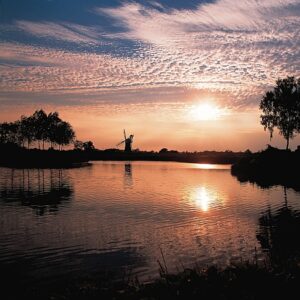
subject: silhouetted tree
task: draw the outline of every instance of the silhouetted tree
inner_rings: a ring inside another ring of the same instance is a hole
[[[88,151],[95,150],[95,147],[92,141],[88,141],[84,142],[77,140],[74,143],[74,148],[75,150],[79,150]]]
[[[87,151],[95,150],[95,148],[92,141],[86,141],[88,142],[84,142],[83,144],[83,148],[86,152]]]
[[[83,150],[83,142],[79,140],[75,140],[74,143],[74,149],[77,150]]]
[[[289,141],[294,137],[296,133],[300,131],[300,78],[296,79],[295,77],[289,77],[277,80],[275,88],[271,91],[266,92],[260,104],[260,109],[264,112],[261,116],[261,123],[264,127],[265,130],[268,129],[270,133],[270,138],[272,138],[274,127],[278,128],[280,134],[287,140],[286,149],[290,148],[289,147]]]
[[[39,144],[39,149],[40,147],[40,141],[44,142],[43,143],[43,150],[45,141],[47,141],[49,132],[49,120],[47,115],[42,109],[40,110],[36,110],[32,116],[34,125],[33,131],[34,138]]]
[[[2,144],[7,143],[11,143],[21,145],[23,141],[23,139],[19,129],[20,127],[20,121],[15,121],[17,122],[13,122],[9,123],[5,122],[0,124],[0,143]]]
[[[7,143],[9,142],[10,136],[10,128],[9,123],[5,122],[0,124],[0,141],[2,144]]]
[[[66,122],[61,120],[57,112],[52,112],[48,115],[42,110],[37,110],[30,116],[21,116],[21,119],[15,122],[9,123],[0,123],[0,143],[3,144],[7,143],[11,143],[24,146],[24,143],[27,142],[27,146],[29,149],[31,142],[38,142],[39,148],[41,140],[43,143],[43,150],[44,148],[45,142],[51,143],[51,147],[56,144],[61,148],[62,146],[70,144],[75,139],[75,133],[70,124]]]
[[[158,152],[161,153],[167,153],[168,151],[168,149],[167,148],[163,148]]]
[[[58,123],[54,129],[54,142],[59,145],[59,146],[61,150],[62,146],[70,144],[74,139],[75,138],[75,134],[70,124],[66,122],[62,121]]]
[[[56,144],[56,128],[61,121],[62,123],[62,121],[59,117],[58,113],[56,112],[52,113],[52,112],[48,114],[48,131],[49,129],[48,136],[48,141],[50,142],[51,148]]]
[[[62,146],[67,145],[73,142],[75,137],[75,133],[71,125],[67,122],[61,120],[58,113],[54,112],[55,113],[49,113],[48,118],[48,133],[47,140],[51,143],[51,147],[56,144],[60,146],[60,150]]]
[[[34,127],[35,129],[34,120],[32,116],[28,117],[24,116],[21,116],[20,127],[20,133],[24,139],[25,140],[27,141],[27,147],[29,148],[31,143],[35,140]]]

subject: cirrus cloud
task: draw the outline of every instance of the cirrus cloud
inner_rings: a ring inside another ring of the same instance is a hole
[[[112,32],[103,33],[100,27],[67,23],[16,21],[14,25],[17,29],[38,37],[78,43],[99,44],[101,49],[102,37],[109,38],[112,45],[117,45],[119,39],[127,39],[137,42],[130,55],[121,50],[105,54],[95,51],[74,51],[10,42],[5,42],[0,45],[1,72],[0,89],[4,91],[66,93],[85,93],[89,91],[96,93],[112,92],[118,90],[141,90],[145,93],[152,88],[179,88],[198,89],[200,94],[206,93],[226,96],[227,101],[233,106],[255,105],[260,94],[272,85],[278,77],[300,74],[300,2],[293,0],[284,1],[276,0],[257,1],[253,0],[238,2],[231,0],[220,0],[213,3],[199,5],[194,9],[171,9],[156,3],[146,6],[133,2],[112,8],[95,8],[96,13],[112,18],[116,29]]]

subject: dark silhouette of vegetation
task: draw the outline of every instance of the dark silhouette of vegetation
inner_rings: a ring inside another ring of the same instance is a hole
[[[92,141],[88,141],[84,142],[77,140],[74,143],[74,149],[76,150],[87,151],[91,151],[95,150],[95,147]]]
[[[287,271],[280,268],[275,268],[265,265],[260,265],[255,262],[252,263],[246,262],[241,264],[231,265],[225,269],[221,269],[213,266],[208,268],[203,269],[198,267],[191,269],[186,269],[176,274],[171,274],[166,271],[165,267],[161,265],[160,274],[160,278],[155,281],[148,283],[139,283],[137,278],[126,278],[122,281],[113,281],[100,275],[92,277],[84,277],[68,280],[66,279],[50,287],[39,288],[26,285],[18,289],[10,288],[9,295],[30,297],[30,299],[51,299],[55,300],[62,299],[79,300],[99,299],[134,300],[143,299],[147,300],[164,299],[220,299],[224,300],[273,299],[294,299],[299,290],[300,278],[300,268],[296,265]],[[8,285],[4,285],[4,289],[7,289]]]
[[[165,153],[178,153],[178,151],[176,150],[169,150],[166,148],[162,148],[159,152],[160,154]]]
[[[294,175],[298,173],[300,165],[300,150],[290,151],[282,150],[272,147],[269,145],[267,149],[263,151],[255,153],[249,153],[232,165],[231,170],[232,175],[236,176],[239,181],[244,182],[249,181],[266,188],[275,185],[283,185],[300,191],[300,181],[298,176]]]
[[[51,149],[57,145],[59,149],[73,142],[75,137],[75,133],[70,124],[60,119],[58,112],[50,112],[48,115],[41,109],[36,111],[30,116],[21,116],[20,120],[8,123],[6,122],[0,124],[0,144],[7,144],[12,143],[21,146],[25,146],[26,143],[29,150],[31,144],[35,141],[38,145],[38,148],[41,149],[41,143],[44,150],[46,142]]]
[[[278,79],[273,90],[266,92],[260,104],[260,108],[263,113],[261,116],[261,123],[265,129],[269,129],[271,139],[273,135],[274,128],[278,128],[279,132],[286,140],[286,151],[277,149],[269,145],[266,150],[256,153],[249,152],[237,162],[233,164],[231,170],[233,175],[237,176],[238,180],[254,182],[263,187],[279,184],[299,190],[300,190],[300,183],[297,176],[294,175],[298,173],[300,165],[300,148],[293,152],[289,150],[289,142],[296,134],[300,132],[300,78],[290,77],[283,79]]]
[[[0,147],[0,166],[15,168],[67,168],[74,167],[83,166],[87,165],[89,160],[89,156],[87,152],[83,151],[67,150],[55,150],[51,147],[49,150],[29,149],[17,146],[16,144],[2,144]]]
[[[263,113],[261,116],[261,123],[264,127],[265,130],[268,129],[270,133],[270,138],[272,138],[274,129],[276,126],[279,130],[279,133],[287,140],[286,149],[289,149],[289,142],[300,130],[300,78],[296,79],[295,77],[288,77],[284,79],[278,79],[275,87],[273,91],[267,91],[260,103],[260,108]]]
[[[78,166],[78,164],[86,163],[89,159],[87,153],[93,150],[94,146],[91,141],[85,142],[74,142],[75,133],[71,125],[67,122],[62,120],[57,112],[51,112],[47,114],[42,110],[37,110],[30,116],[21,116],[20,120],[8,123],[9,122],[0,123],[0,165],[9,167],[24,168],[56,168]],[[62,151],[64,146],[74,143],[74,149],[81,149],[85,151]]]
[[[192,152],[180,152],[173,150],[166,150],[157,152],[153,151],[137,151],[127,152],[117,149],[113,149],[99,150],[95,149],[95,150],[89,153],[90,160],[109,160],[124,161],[128,160],[137,161],[173,161],[178,162],[201,163],[224,164],[231,164],[235,163],[247,154],[244,152],[231,152],[227,151],[221,152],[214,151]]]
[[[284,188],[285,201],[282,207],[273,212],[269,208],[259,219],[259,229],[257,234],[257,238],[261,245],[263,250],[266,251],[273,266],[280,266],[285,268],[289,268],[299,262],[300,256],[300,241],[299,237],[300,227],[300,212],[291,208],[288,204],[287,197],[286,188]]]
[[[168,149],[167,148],[163,148],[158,152],[161,153],[167,153],[168,151]]]

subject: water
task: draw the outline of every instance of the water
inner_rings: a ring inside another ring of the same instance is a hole
[[[294,213],[295,219],[300,209],[300,193],[278,186],[263,190],[254,184],[238,182],[230,173],[230,166],[189,164],[169,162],[95,162],[90,166],[81,168],[60,170],[14,170],[0,167],[0,267],[26,283],[44,284],[68,277],[88,276],[105,273],[117,280],[126,276],[137,276],[142,281],[148,281],[158,276],[158,260],[163,263],[162,252],[170,272],[196,265],[203,266],[214,264],[225,266],[233,262],[257,258],[262,261],[268,253],[278,251],[265,241],[271,238],[265,220],[269,216],[276,216],[283,210]]]

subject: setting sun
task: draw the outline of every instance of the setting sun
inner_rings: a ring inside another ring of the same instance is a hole
[[[12,299],[149,299],[172,298],[254,299],[283,297],[289,299],[299,292],[297,287],[300,280],[300,182],[298,177],[300,158],[300,0],[192,0],[129,0],[123,1],[101,0],[0,0],[0,275],[2,279],[2,293]]]
[[[198,120],[214,120],[218,119],[221,115],[221,109],[211,103],[203,103],[205,104],[201,104],[193,106],[191,110],[191,114],[193,119]]]

